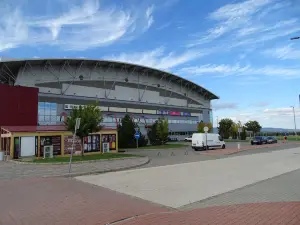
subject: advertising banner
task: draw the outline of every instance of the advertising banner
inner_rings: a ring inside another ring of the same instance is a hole
[[[65,136],[64,139],[64,154],[70,154],[72,149],[73,136],[71,135],[69,136]],[[75,137],[74,148],[74,152],[72,153],[79,152],[77,151],[81,152],[81,141],[79,137]]]

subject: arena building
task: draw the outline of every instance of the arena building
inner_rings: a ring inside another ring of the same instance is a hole
[[[176,136],[181,139],[196,131],[198,121],[212,122],[212,118],[211,101],[220,97],[202,87],[190,81],[170,73],[149,67],[121,62],[101,60],[77,59],[70,59],[63,58],[59,59],[28,59],[24,60],[8,59],[3,59],[0,63],[0,83],[6,83],[12,85],[35,87],[39,88],[38,124],[42,125],[62,123],[63,117],[69,114],[72,108],[98,101],[104,116],[103,125],[109,127],[116,127],[126,112],[131,115],[138,124],[142,133],[146,132],[145,127],[152,124],[160,117],[168,118],[170,136]]]

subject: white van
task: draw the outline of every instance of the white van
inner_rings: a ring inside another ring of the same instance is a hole
[[[192,148],[197,151],[198,150],[205,150],[206,148],[210,149],[215,148],[220,148],[225,149],[226,146],[224,140],[223,142],[223,138],[218,134],[208,133],[207,134],[203,133],[194,133],[192,136]],[[207,141],[206,139],[207,137]]]

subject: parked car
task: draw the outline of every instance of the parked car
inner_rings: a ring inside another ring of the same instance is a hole
[[[202,133],[194,133],[192,136],[192,147],[195,151],[202,150],[220,148],[225,149],[226,147],[225,143],[223,139],[220,135],[211,133],[206,134]]]
[[[278,142],[276,138],[274,137],[267,137],[267,143],[270,144],[277,143]]]
[[[189,136],[185,138],[184,141],[188,142],[192,142],[192,136]]]
[[[267,143],[267,141],[265,137],[259,136],[255,136],[251,141],[251,145],[261,145]]]
[[[267,144],[268,142],[268,141],[267,137],[263,136],[262,135],[263,140],[263,144]]]
[[[168,142],[177,142],[178,140],[178,138],[176,137],[170,137],[169,135],[168,140]]]

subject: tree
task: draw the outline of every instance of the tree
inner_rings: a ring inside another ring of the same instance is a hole
[[[237,139],[238,137],[239,132],[238,132],[240,127],[241,129],[243,126],[241,122],[241,121],[236,122],[238,123],[233,122],[231,130],[231,133],[232,139]]]
[[[148,131],[148,137],[151,145],[159,145],[164,144],[167,142],[168,138],[168,132],[169,134],[168,127],[168,121],[163,119],[159,119],[155,121],[155,122],[150,128]]]
[[[237,139],[238,135],[239,124],[238,123],[234,123],[234,121],[231,128],[231,133],[232,139]]]
[[[197,130],[199,133],[206,133],[204,131],[204,127],[208,127],[209,128],[208,133],[212,131],[212,125],[209,121],[209,123],[205,123],[202,121],[198,123]]]
[[[262,128],[260,124],[256,121],[249,121],[245,124],[246,130],[251,131],[252,131],[254,135],[259,132],[260,132],[261,128]]]
[[[155,121],[155,123],[151,125],[153,126],[149,127],[148,132],[147,134],[151,145],[159,145],[160,143],[157,136],[158,136],[157,133],[157,131],[158,121]]]
[[[246,129],[243,125],[241,135],[241,140],[246,140],[247,136]]]
[[[168,128],[168,120],[163,119],[159,118],[157,121],[156,131],[158,139],[160,140],[161,144],[165,144],[168,140],[169,129]]]
[[[71,115],[66,118],[65,125],[67,129],[67,130],[71,131],[74,133],[75,130],[76,118],[80,118],[81,120],[79,129],[77,129],[76,134],[81,140],[81,152],[82,156],[84,155],[83,144],[83,138],[87,136],[91,133],[97,132],[101,130],[102,126],[101,128],[100,122],[101,123],[103,119],[102,114],[97,102],[96,103],[87,105],[85,106],[81,106],[78,108],[73,108],[70,114]]]
[[[138,126],[130,116],[131,115],[126,114],[122,119],[120,124],[118,126],[119,148],[132,148],[136,147],[136,140],[134,136],[136,132],[135,128],[138,128]],[[140,137],[138,140],[138,145],[141,147],[147,145],[147,141],[144,135],[143,136],[139,130],[138,132],[140,133]]]
[[[234,124],[233,120],[232,120],[228,118],[224,118],[226,119],[222,119],[219,123],[219,133],[224,139],[228,139],[229,138],[231,133],[232,133],[232,128],[234,125]]]

